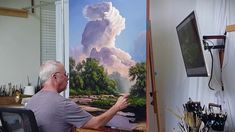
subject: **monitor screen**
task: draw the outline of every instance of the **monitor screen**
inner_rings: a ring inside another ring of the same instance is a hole
[[[193,11],[176,27],[178,38],[181,50],[186,71],[188,77],[207,77],[208,75],[207,69],[204,57],[204,54],[202,50],[202,45],[199,33],[197,22],[196,18],[195,11]]]

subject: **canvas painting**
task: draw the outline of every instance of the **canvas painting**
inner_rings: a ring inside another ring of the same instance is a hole
[[[146,131],[146,1],[140,0],[131,1],[121,0],[108,0],[104,1],[98,0],[69,0],[69,42],[70,51],[69,58],[70,78],[69,82],[70,94],[70,98],[72,99],[84,109],[94,115],[99,115],[112,106],[116,101],[118,97],[124,93],[129,93],[129,106],[116,114],[112,120],[107,125],[107,127],[123,130],[135,130]]]

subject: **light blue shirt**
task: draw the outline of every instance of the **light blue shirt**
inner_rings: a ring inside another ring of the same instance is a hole
[[[31,98],[27,104],[26,108],[30,109],[34,112],[37,122],[38,127],[41,132],[70,132],[72,127],[72,126],[76,126],[78,128],[82,127],[87,121],[91,119],[92,115],[87,112],[86,111],[81,109],[77,104],[69,99],[67,99],[62,96],[56,92],[49,91],[45,91],[41,90]]]

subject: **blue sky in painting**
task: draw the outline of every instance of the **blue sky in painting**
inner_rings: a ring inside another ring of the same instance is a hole
[[[113,6],[118,9],[120,13],[125,19],[125,28],[121,33],[116,39],[116,47],[121,49],[129,53],[130,53],[132,57],[135,52],[133,51],[135,42],[138,41],[138,35],[146,31],[146,1],[142,0],[128,0],[130,1],[124,0],[106,0],[107,1],[111,1]],[[69,21],[70,27],[69,31],[70,37],[70,47],[75,47],[75,46],[80,44],[83,31],[84,31],[85,25],[87,22],[86,18],[83,17],[82,11],[85,5],[90,4],[98,3],[100,2],[104,2],[105,0],[70,0],[69,7],[69,14],[70,12]],[[141,50],[145,50],[145,46],[144,49]],[[142,53],[138,53],[136,54],[140,54]],[[144,53],[146,52],[141,52]]]

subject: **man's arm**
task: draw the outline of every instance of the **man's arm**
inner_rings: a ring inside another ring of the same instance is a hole
[[[125,108],[129,105],[128,100],[128,95],[122,95],[124,96],[120,96],[115,104],[116,105],[114,105],[108,110],[104,113],[98,116],[95,116],[91,118],[88,122],[83,125],[84,128],[90,128],[97,129],[101,127],[106,125],[113,117],[117,112]]]

